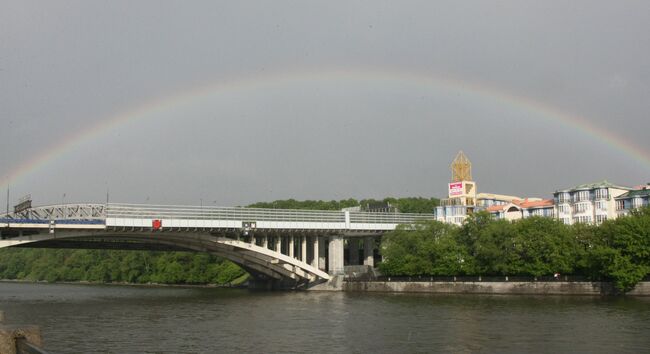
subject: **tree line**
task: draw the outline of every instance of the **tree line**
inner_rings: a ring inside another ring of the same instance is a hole
[[[542,276],[558,273],[585,276],[593,280],[611,280],[619,291],[628,291],[650,273],[650,208],[645,208],[634,212],[630,215],[607,221],[598,226],[582,224],[566,225],[552,218],[532,217],[512,222],[494,218],[486,212],[479,212],[469,216],[461,227],[434,221],[422,222],[414,226],[401,225],[395,231],[383,236],[381,250],[384,260],[379,266],[383,274],[397,276],[511,275]]]
[[[282,200],[278,200],[271,202],[260,202],[249,205],[248,207],[257,208],[284,209],[300,209],[323,210],[340,210],[346,208],[358,206],[364,206],[376,204],[380,202],[389,203],[396,208],[402,213],[433,213],[434,208],[439,205],[439,199],[435,198],[409,197],[400,198],[388,197],[380,200],[374,199],[364,199],[358,200],[350,198],[351,199],[326,201],[320,200],[311,200],[299,201],[292,199]]]
[[[0,251],[0,279],[13,279],[54,282],[61,281],[82,281],[106,283],[206,284],[229,285],[245,280],[246,273],[234,263],[206,253],[138,251],[94,250],[43,249],[8,248]]]

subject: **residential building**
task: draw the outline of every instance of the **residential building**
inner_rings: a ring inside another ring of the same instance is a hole
[[[621,216],[629,214],[631,210],[637,209],[642,207],[646,207],[650,206],[650,184],[644,186],[640,186],[638,189],[629,191],[615,198],[616,204],[616,210],[617,216]]]
[[[616,205],[615,198],[620,196],[632,190],[631,188],[615,185],[607,181],[580,185],[569,189],[559,190],[554,193],[555,211],[555,216],[565,224],[585,223],[594,224],[599,224],[608,219],[613,219],[617,217]]]
[[[547,217],[553,217],[569,225],[577,223],[598,224],[610,219],[614,219],[618,216],[628,214],[631,210],[650,205],[650,184],[633,188],[616,185],[605,180],[600,182],[580,185],[575,187],[556,191],[553,195],[553,199],[527,198],[523,199],[515,196],[486,193],[477,193],[476,185],[471,176],[471,163],[461,150],[451,164],[452,180],[448,185],[448,198],[442,199],[440,205],[433,210],[437,221],[461,225],[469,215],[475,212],[485,210],[497,218],[511,221],[534,216]]]
[[[534,216],[545,217],[554,217],[554,202],[552,199],[542,200],[538,198],[521,200],[516,199],[507,204],[493,205],[484,209],[498,219],[503,219],[511,221]]]

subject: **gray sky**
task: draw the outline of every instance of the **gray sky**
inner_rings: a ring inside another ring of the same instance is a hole
[[[239,205],[277,199],[330,199],[399,196],[445,197],[450,162],[460,148],[470,157],[479,191],[549,198],[554,190],[604,179],[627,186],[650,182],[650,1],[519,1],[470,2],[290,1],[257,2],[177,1],[0,1],[0,177],[4,182],[25,164],[67,142],[72,147],[18,174],[11,182],[11,202],[30,192],[37,204],[65,201],[103,201],[108,187],[112,201],[191,204]],[[78,141],[77,137],[105,121],[152,102],[172,102],[179,94],[190,98]],[[606,139],[562,123],[549,109],[564,117],[577,117],[637,148],[637,156],[619,148]],[[439,76],[454,84],[440,84]],[[531,102],[545,110],[532,109]]]

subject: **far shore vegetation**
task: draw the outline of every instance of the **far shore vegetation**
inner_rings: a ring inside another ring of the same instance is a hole
[[[628,291],[650,273],[650,208],[645,208],[634,212],[630,215],[607,221],[598,226],[580,224],[566,225],[552,218],[532,217],[512,222],[495,219],[484,211],[470,216],[461,227],[433,221],[420,223],[414,226],[400,225],[398,229],[385,235],[382,240],[381,251],[385,260],[378,266],[384,275],[407,276],[505,275],[546,276],[558,273],[569,275],[580,275],[592,280],[612,281],[617,289],[622,292]]]

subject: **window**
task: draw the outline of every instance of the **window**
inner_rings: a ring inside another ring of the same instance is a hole
[[[616,203],[616,210],[623,210],[625,208],[624,201],[625,200],[617,200]]]
[[[601,224],[603,222],[607,220],[607,215],[596,215],[595,219],[597,224]]]
[[[583,213],[589,210],[590,210],[590,203],[586,202],[582,202],[574,205],[574,213]]]
[[[607,202],[602,200],[600,201],[596,201],[595,206],[597,210],[607,210]]]
[[[574,221],[580,223],[591,223],[592,221],[592,217],[590,216],[576,216],[578,217],[574,217]]]
[[[577,192],[574,192],[573,199],[574,202],[586,201],[590,199],[590,195],[589,191],[581,191]]]
[[[570,202],[570,197],[569,193],[565,192],[562,192],[557,194],[557,202],[560,203],[565,203]]]
[[[605,188],[595,189],[595,198],[598,199],[608,199],[609,195],[608,193],[608,189]]]

